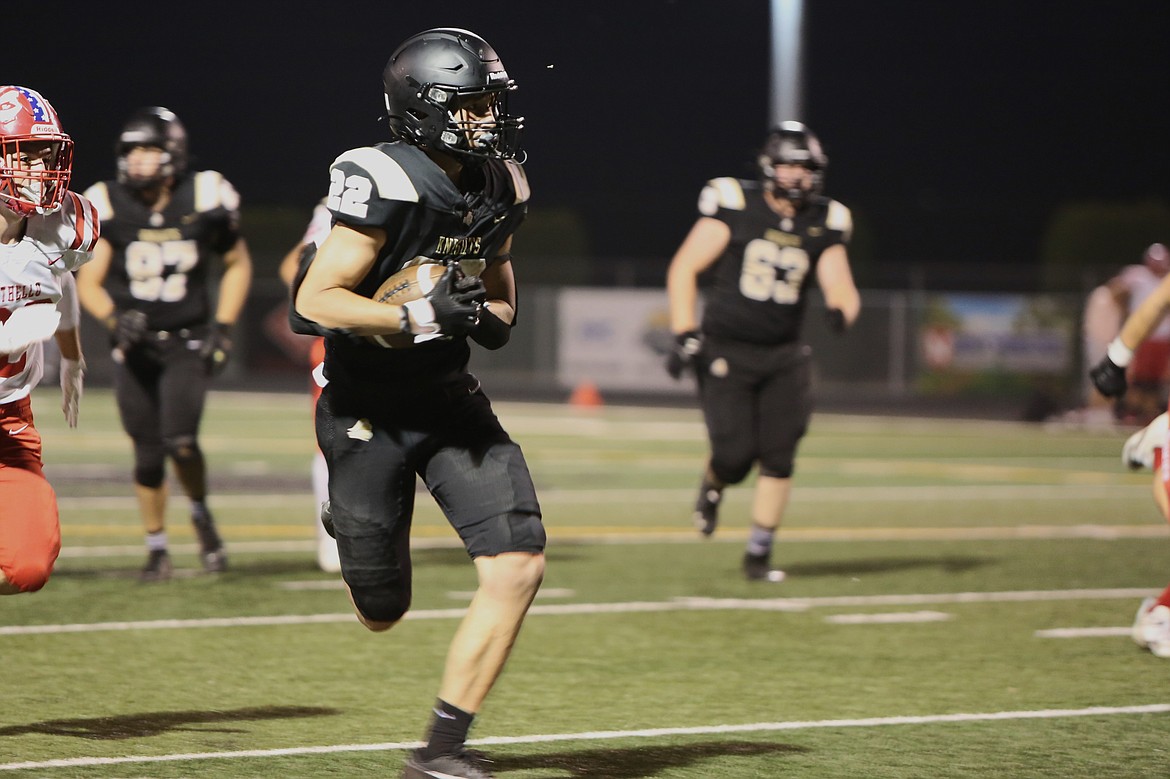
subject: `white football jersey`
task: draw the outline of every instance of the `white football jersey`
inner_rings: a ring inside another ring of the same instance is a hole
[[[27,218],[25,236],[15,244],[0,244],[0,321],[6,321],[13,312],[26,305],[43,304],[59,305],[63,317],[58,328],[67,329],[78,325],[75,295],[71,273],[91,258],[100,234],[100,223],[94,206],[81,195],[69,192],[60,209],[48,215],[33,215]],[[0,404],[12,402],[28,396],[43,375],[43,346],[37,343],[18,354],[0,355]]]

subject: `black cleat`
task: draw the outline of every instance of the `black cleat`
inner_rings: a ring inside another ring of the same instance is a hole
[[[227,569],[227,558],[225,548],[216,528],[214,520],[210,512],[204,508],[194,508],[192,512],[191,519],[201,547],[200,558],[204,570],[210,573],[221,573]]]
[[[786,576],[785,572],[771,567],[769,555],[755,555],[746,552],[743,559],[743,566],[745,577],[750,581],[763,581],[777,583],[783,581]]]
[[[320,520],[327,534],[332,538],[336,539],[334,527],[331,512],[331,505],[329,501],[325,501],[321,505]]]
[[[708,537],[714,533],[718,520],[718,511],[723,491],[712,486],[704,479],[697,499],[693,516],[693,521],[696,528],[703,536]]]
[[[139,580],[144,583],[155,583],[169,580],[173,573],[173,564],[166,549],[150,550],[146,563],[140,573]]]
[[[467,750],[455,755],[442,755],[429,759],[423,759],[417,750],[411,754],[404,768],[403,779],[493,779],[493,775],[486,770],[482,763],[489,762],[480,753]]]

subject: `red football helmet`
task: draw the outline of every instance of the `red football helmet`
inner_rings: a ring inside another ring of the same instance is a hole
[[[1154,243],[1146,249],[1143,259],[1146,266],[1158,276],[1165,276],[1170,270],[1170,252],[1164,244],[1160,243]]]
[[[21,86],[3,85],[0,89],[0,204],[24,216],[50,213],[59,208],[66,195],[71,175],[74,142],[63,131],[56,112],[49,102],[35,91]]]

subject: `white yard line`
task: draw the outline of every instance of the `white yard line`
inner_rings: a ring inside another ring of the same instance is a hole
[[[953,723],[1161,714],[1170,712],[1170,703],[1107,707],[1101,706],[1074,709],[1054,709],[904,716],[804,721],[765,722],[686,727],[489,737],[470,740],[468,746],[493,746],[575,741],[592,741],[808,730],[812,729],[857,728]],[[46,769],[141,763],[184,762],[214,759],[234,759],[326,754],[346,752],[397,751],[418,748],[420,742],[388,742],[373,744],[350,744],[144,756],[104,757],[84,757],[0,764],[0,771]]]
[[[1153,594],[1150,589],[1097,589],[983,592],[755,599],[684,597],[654,602],[626,602],[534,605],[527,613],[531,616],[595,615],[599,614],[745,610],[785,612],[800,612],[819,607],[857,607],[938,604],[959,604],[1106,599],[1137,599]],[[254,627],[350,622],[355,619],[351,612],[302,615],[277,615],[191,619],[178,619],[8,626],[0,626],[0,636],[102,632],[113,631]],[[410,611],[405,618],[411,620],[461,619],[465,612],[463,608]]]

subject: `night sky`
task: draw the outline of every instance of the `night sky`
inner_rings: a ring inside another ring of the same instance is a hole
[[[534,218],[543,209],[574,209],[586,221],[589,252],[601,257],[669,257],[694,219],[696,196],[706,178],[723,175],[752,176],[754,154],[769,125],[769,9],[767,0],[634,0],[587,3],[564,0],[270,3],[214,0],[164,12],[148,2],[90,3],[47,13],[43,23],[20,24],[25,38],[11,44],[3,79],[37,89],[53,102],[76,143],[75,190],[113,174],[113,142],[125,118],[139,106],[161,104],[175,110],[187,127],[197,166],[223,171],[249,204],[308,208],[325,192],[328,164],[342,150],[383,140],[381,72],[389,53],[407,36],[433,26],[459,26],[475,31],[494,45],[519,87],[511,107],[526,117]],[[1051,212],[1066,201],[1170,199],[1170,3],[1165,0],[978,0],[806,0],[804,119],[818,134],[830,158],[826,191],[853,209],[858,226],[857,252],[872,264],[1032,263]]]

